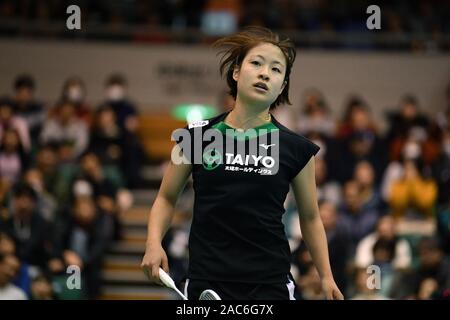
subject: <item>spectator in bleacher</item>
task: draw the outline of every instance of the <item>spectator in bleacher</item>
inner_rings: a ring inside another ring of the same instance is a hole
[[[136,106],[130,100],[127,92],[128,88],[128,84],[126,79],[123,75],[119,74],[112,74],[107,78],[105,85],[105,103],[110,105],[113,109],[116,114],[117,123],[121,128],[126,130],[131,133],[136,133],[138,125],[138,114]]]
[[[381,283],[380,294],[386,297],[390,297],[393,283],[405,272],[409,271],[412,266],[412,254],[408,241],[402,239],[395,234],[395,221],[391,216],[387,215],[378,220],[377,230],[364,238],[359,242],[357,247],[354,264],[355,268],[367,269],[371,266],[379,266],[381,274]]]
[[[37,196],[37,205],[38,209],[41,213],[43,218],[50,222],[54,222],[57,209],[57,202],[54,196],[49,193],[45,188],[44,179],[41,171],[35,168],[32,168],[23,173],[23,178],[24,182],[33,188]]]
[[[107,176],[98,157],[97,157],[93,152],[89,151],[83,155],[80,160],[80,170],[76,180],[82,180],[87,181],[90,185],[96,197],[105,196],[112,199],[110,200],[114,203],[117,191],[117,185],[114,180]],[[105,206],[104,210],[109,211]]]
[[[348,104],[344,119],[339,128],[337,134],[339,149],[339,154],[338,161],[329,162],[331,166],[330,171],[334,173],[335,177],[339,182],[344,183],[352,178],[355,166],[359,161],[366,160],[372,165],[375,171],[375,177],[378,177],[384,170],[386,160],[385,153],[382,149],[382,143],[377,133],[377,129],[371,116],[369,108],[363,101],[358,98],[352,98]]]
[[[377,133],[377,127],[374,121],[370,112],[370,109],[366,102],[361,98],[357,96],[350,96],[345,109],[343,118],[337,129],[336,135],[338,139],[345,140],[351,137],[354,132],[369,131],[375,134]]]
[[[77,171],[71,166],[61,166],[55,148],[49,145],[43,145],[37,152],[35,162],[35,168],[41,173],[43,180],[43,189],[47,190],[58,202],[58,206],[66,204],[69,202],[70,190],[70,184]]]
[[[3,254],[15,254],[16,252],[16,247],[14,242],[12,238],[6,233],[2,231],[1,233],[0,231],[0,253]]]
[[[105,91],[106,99],[105,103],[111,106],[115,113],[117,123],[122,130],[124,138],[127,142],[124,147],[122,170],[127,173],[127,187],[135,187],[139,186],[141,180],[140,173],[142,162],[144,158],[144,151],[137,135],[139,122],[138,121],[138,114],[136,106],[131,102],[127,94],[128,84],[124,76],[119,74],[113,74],[106,80]]]
[[[20,179],[21,175],[26,169],[29,164],[29,158],[24,149],[21,143],[19,135],[17,131],[11,128],[4,131],[0,143],[0,178],[8,181],[11,183],[15,183]]]
[[[423,152],[418,141],[411,139],[403,146],[403,148],[401,157],[398,161],[396,160],[391,161],[386,168],[385,172],[383,174],[381,189],[382,198],[387,202],[389,201],[389,198],[392,192],[392,186],[394,181],[401,179],[404,174],[404,163],[407,159],[416,161],[420,161]]]
[[[40,139],[42,144],[53,144],[59,147],[59,154],[63,161],[73,161],[81,155],[86,149],[88,145],[89,139],[88,129],[85,123],[76,116],[75,106],[72,102],[66,101],[59,102],[55,110],[55,114],[45,122],[41,132]]]
[[[27,296],[23,290],[13,284],[12,281],[16,275],[20,267],[20,263],[18,259],[13,255],[7,255],[0,253],[0,300],[27,300]]]
[[[342,192],[340,184],[334,181],[330,181],[328,178],[328,171],[327,164],[323,157],[315,156],[315,175],[317,190],[317,195],[318,201],[323,201],[332,202],[336,206],[340,203],[342,196]],[[323,148],[320,149],[323,150]]]
[[[345,295],[347,284],[347,263],[350,256],[348,242],[349,244],[349,236],[347,228],[338,222],[338,215],[336,207],[332,202],[323,201],[319,203],[319,211],[321,219],[323,223],[327,238],[330,258],[330,263],[336,283]]]
[[[93,152],[88,152],[80,159],[80,172],[73,182],[72,187],[72,192],[75,197],[82,195],[92,195],[97,206],[105,213],[110,215],[114,222],[114,235],[115,239],[120,238],[121,229],[120,222],[118,215],[119,213],[117,201],[118,186],[117,185],[112,177],[107,175],[108,172],[104,170],[97,156]]]
[[[43,275],[39,275],[32,280],[31,287],[31,299],[34,300],[52,300],[56,299],[56,296],[49,278]]]
[[[378,188],[375,184],[375,174],[374,169],[370,162],[364,160],[357,163],[354,170],[353,179],[358,185],[360,189],[361,198],[366,208],[370,208],[382,213],[386,211],[386,205],[382,199]]]
[[[340,149],[340,157],[333,162],[329,162],[331,166],[330,170],[334,175],[336,180],[342,184],[351,179],[357,163],[361,161],[369,161],[373,167],[378,169],[377,172],[381,170],[380,165],[377,165],[377,160],[379,156],[375,149],[376,137],[371,131],[359,131],[353,133],[349,138],[344,141],[339,141]]]
[[[85,292],[90,299],[98,298],[100,294],[101,280],[101,271],[104,255],[112,241],[113,237],[113,223],[111,215],[98,209],[93,198],[89,196],[80,196],[75,199],[73,211],[64,228],[59,246],[64,261],[67,266],[72,265],[78,265],[82,270],[81,274],[87,287]]]
[[[417,251],[419,259],[419,264],[416,270],[406,273],[393,284],[393,289],[392,293],[394,298],[417,298],[421,292],[421,290],[424,290],[423,286],[430,286],[431,281],[431,287],[435,287],[427,297],[431,297],[432,294],[438,297],[442,297],[445,291],[450,289],[450,263],[445,257],[442,248],[442,243],[435,237],[424,237],[417,243]],[[424,283],[425,280],[433,280],[426,283]]]
[[[409,218],[418,217],[431,219],[433,216],[433,210],[436,203],[437,195],[437,186],[434,180],[424,175],[423,164],[420,159],[405,159],[403,163],[403,172],[400,178],[393,181],[388,198],[388,202],[394,217],[399,218]]]
[[[412,298],[412,299],[419,300],[432,300],[434,296],[438,299],[439,293],[437,292],[439,285],[436,280],[430,277],[421,280],[418,286],[417,292],[415,294]]]
[[[305,136],[311,132],[319,133],[328,137],[334,136],[336,129],[336,122],[332,119],[329,108],[322,93],[318,89],[310,88],[304,94],[303,109],[299,118],[298,125],[298,131]]]
[[[14,187],[11,203],[11,216],[6,220],[0,226],[9,236],[13,238],[17,246],[17,254],[20,259],[34,268],[46,271],[49,266],[50,260],[55,257],[54,244],[54,237],[52,225],[43,218],[37,207],[37,196],[33,189],[25,184],[19,184]]]
[[[294,278],[302,274],[305,274],[309,266],[312,262],[312,258],[309,252],[305,242],[300,239],[298,243],[295,247],[291,249],[292,258],[291,267],[291,271],[293,274]]]
[[[300,293],[300,299],[305,300],[323,300],[326,298],[322,291],[320,277],[318,272],[315,266],[312,263],[307,265],[306,272],[296,279]]]
[[[381,285],[380,292],[384,297],[389,297],[392,286],[394,280],[397,275],[397,271],[394,267],[393,262],[395,257],[396,249],[396,241],[392,239],[379,238],[374,244],[372,248],[373,261],[371,265],[379,267],[381,279]]]
[[[295,298],[303,300],[309,300],[324,299],[324,297],[321,289],[320,280],[317,270],[312,261],[312,258],[304,241],[301,241],[299,245],[292,251],[292,255],[291,272],[295,280],[296,285]]]
[[[94,118],[93,125],[91,129],[89,150],[96,154],[103,166],[108,167],[120,173],[123,167],[122,167],[124,156],[124,143],[125,145],[123,130],[118,125],[116,121],[116,116],[112,107],[106,104],[97,109]]]
[[[362,197],[360,187],[356,181],[349,181],[344,186],[344,199],[339,208],[339,222],[346,226],[350,235],[349,251],[353,254],[356,246],[359,241],[373,231],[380,216],[380,212],[374,208],[369,206],[366,206]]]
[[[17,131],[19,135],[24,151],[28,153],[31,149],[31,145],[29,133],[28,126],[25,120],[21,117],[14,114],[14,108],[12,100],[6,97],[2,97],[0,100],[0,141],[2,137],[5,130],[9,129],[13,129]]]
[[[69,101],[75,105],[75,113],[77,117],[81,120],[83,120],[88,127],[91,125],[92,119],[92,110],[90,105],[86,101],[86,87],[84,81],[80,77],[76,76],[72,76],[65,81],[63,86],[60,101]]]
[[[31,280],[30,275],[28,271],[28,265],[21,261],[19,261],[20,265],[19,269],[17,272],[15,277],[12,282],[15,285],[21,289],[29,296],[31,294],[30,290],[30,286]],[[0,232],[0,254],[7,255],[11,255],[16,256],[16,245],[12,238],[8,234],[4,232]]]
[[[35,98],[35,87],[36,87],[34,79],[29,75],[24,74],[19,76],[15,79],[14,88],[15,93],[14,98],[14,112],[15,114],[24,118],[27,123],[30,135],[33,145],[36,145],[41,129],[46,117],[46,112],[42,103],[38,102]]]
[[[414,143],[418,145],[420,152],[420,156],[425,165],[430,165],[438,158],[439,154],[439,144],[434,138],[430,136],[430,132],[426,129],[417,126],[410,129],[409,133],[407,134],[405,138],[397,138],[391,145],[391,151],[392,161],[397,161],[401,159],[401,156],[405,148],[407,148],[409,144]]]
[[[412,259],[412,254],[410,246],[406,240],[399,238],[396,234],[396,222],[394,218],[388,214],[379,219],[375,232],[372,233],[363,238],[358,244],[356,251],[355,260],[354,262],[356,267],[361,268],[366,268],[374,262],[375,258],[373,252],[373,248],[376,242],[381,239],[393,243],[394,249],[392,260],[392,265],[394,269],[401,270],[407,270],[411,267]]]
[[[423,151],[423,159],[426,164],[430,164],[436,158],[438,150],[436,143],[429,135],[429,131],[430,123],[428,118],[420,112],[418,101],[413,95],[407,95],[401,99],[399,111],[393,112],[388,115],[389,128],[386,136],[386,140],[388,144],[390,161],[396,161],[400,160],[405,145],[412,140],[420,144],[421,148]]]
[[[359,268],[355,270],[354,276],[355,290],[354,296],[353,294],[350,300],[386,300],[387,298],[381,294],[380,290],[375,285],[374,287],[368,286],[370,273],[367,272],[366,268]]]
[[[338,170],[339,166],[337,159],[342,156],[343,150],[339,143],[334,136],[327,136],[318,132],[310,131],[305,137],[309,139],[320,147],[320,149],[315,158],[316,160],[320,157],[320,161],[316,161],[316,166],[319,166],[318,173],[316,167],[316,182],[320,196],[333,197],[329,199],[337,204],[341,199],[342,188],[340,181],[337,180],[339,176],[335,170]],[[323,186],[325,190],[320,190]],[[326,194],[320,194],[324,191]]]

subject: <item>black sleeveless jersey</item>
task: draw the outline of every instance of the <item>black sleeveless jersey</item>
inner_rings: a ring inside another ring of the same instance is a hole
[[[270,123],[243,132],[233,129],[223,122],[227,112],[214,118],[189,125],[183,137],[178,136],[174,138],[181,147],[186,158],[193,163],[192,175],[195,194],[194,211],[189,240],[189,265],[188,278],[215,281],[224,281],[248,283],[285,283],[290,269],[290,250],[282,221],[285,200],[292,180],[318,151],[319,147],[304,137],[291,131],[282,125],[273,117]]]

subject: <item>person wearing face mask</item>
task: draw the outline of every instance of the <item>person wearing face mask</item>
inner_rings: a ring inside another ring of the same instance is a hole
[[[67,79],[64,83],[62,90],[61,97],[60,101],[69,101],[74,104],[76,110],[76,114],[78,118],[84,121],[86,125],[90,126],[92,119],[92,110],[90,105],[86,101],[86,89],[84,81],[80,77],[76,76],[72,76]]]
[[[127,187],[132,188],[139,187],[141,184],[140,169],[145,156],[144,150],[138,136],[138,114],[136,106],[130,101],[127,95],[127,82],[124,76],[120,74],[113,74],[106,80],[105,93],[106,102],[103,104],[108,106],[114,111],[117,124],[122,132],[124,140],[128,143],[124,144],[122,163],[121,169],[126,173],[126,181]]]
[[[121,128],[126,130],[131,133],[135,133],[137,128],[137,111],[136,107],[129,99],[127,95],[127,81],[123,75],[117,74],[113,74],[107,79],[105,89],[106,104],[110,105],[113,109],[116,114],[118,124]]]

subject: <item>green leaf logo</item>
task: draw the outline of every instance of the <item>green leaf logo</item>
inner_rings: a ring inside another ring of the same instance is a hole
[[[222,156],[220,152],[216,149],[208,149],[210,150],[205,150],[203,154],[203,167],[207,170],[213,170],[217,168],[222,162]]]

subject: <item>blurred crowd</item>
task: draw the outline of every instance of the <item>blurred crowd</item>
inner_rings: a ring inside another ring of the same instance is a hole
[[[366,11],[371,1],[315,0],[155,0],[107,1],[99,0],[93,1],[79,0],[75,1],[7,0],[0,0],[0,21],[18,21],[17,28],[8,23],[0,24],[0,34],[7,35],[46,36],[59,36],[76,37],[77,33],[64,30],[67,17],[66,8],[74,3],[81,7],[83,31],[77,35],[83,38],[90,34],[94,38],[156,43],[170,43],[176,41],[200,43],[206,39],[192,34],[208,36],[219,36],[231,33],[247,25],[258,25],[285,32],[312,34],[321,34],[323,38],[315,39],[305,37],[294,39],[299,47],[343,48],[422,50],[450,50],[448,39],[442,42],[450,30],[450,5],[446,2],[426,0],[397,0],[381,4],[381,32],[388,37],[381,39],[372,39],[373,31],[367,29],[366,22],[369,15]],[[37,23],[59,24],[61,28],[59,34],[53,34],[50,27],[41,28],[41,35]],[[338,37],[350,33],[359,33],[359,37]],[[34,23],[33,27],[25,28],[28,23]],[[179,37],[184,32],[185,36]]]
[[[102,281],[100,275],[104,255],[113,241],[121,238],[120,214],[132,205],[131,189],[140,187],[140,169],[146,158],[137,134],[138,122],[137,106],[127,97],[127,79],[119,74],[112,74],[106,80],[104,86],[105,100],[95,109],[86,102],[86,90],[83,80],[73,76],[63,83],[60,96],[55,98],[56,104],[47,106],[38,101],[35,96],[36,83],[30,75],[17,76],[13,84],[12,94],[0,97],[0,299],[17,299],[25,297],[33,299],[62,298],[71,294],[66,288],[67,266],[77,265],[83,274],[80,298],[98,298]]]

